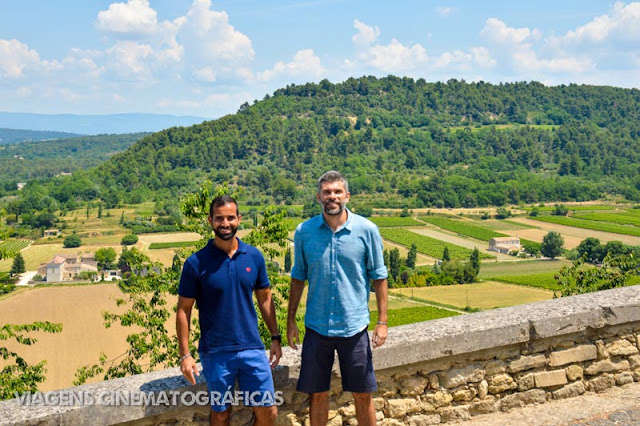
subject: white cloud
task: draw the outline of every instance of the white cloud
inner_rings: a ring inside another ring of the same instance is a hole
[[[294,56],[292,61],[285,63],[281,61],[276,63],[272,69],[263,71],[257,75],[257,79],[261,81],[266,81],[273,80],[277,78],[287,77],[294,78],[303,76],[308,79],[317,78],[324,76],[326,71],[322,65],[320,60],[315,54],[312,49],[305,49],[297,52]]]
[[[528,28],[515,28],[509,27],[502,21],[496,18],[488,18],[481,32],[481,36],[482,36],[489,41],[500,44],[519,44],[532,41],[540,38],[541,34],[537,29],[531,30]]]
[[[640,3],[637,2],[628,4],[617,2],[614,6],[610,15],[603,15],[595,18],[591,21],[573,31],[569,31],[561,40],[567,43],[590,43],[597,44],[608,40],[615,41],[632,41],[636,42],[640,41]]]
[[[377,26],[373,27],[367,25],[356,19],[354,22],[354,28],[359,32],[352,37],[353,43],[357,46],[366,46],[370,45],[375,42],[380,35],[380,31]]]
[[[373,46],[362,56],[366,57],[366,62],[370,65],[380,70],[388,72],[400,72],[414,69],[418,64],[426,62],[428,58],[426,51],[420,44],[416,44],[410,47],[405,46],[396,39],[392,39],[389,45],[379,45]]]
[[[581,59],[573,57],[561,57],[549,59],[539,59],[536,53],[530,49],[521,49],[513,54],[513,58],[515,62],[515,66],[522,71],[527,72],[536,72],[569,73],[582,73],[594,67],[589,59]]]
[[[150,73],[149,66],[146,60],[151,57],[154,52],[151,46],[131,41],[122,41],[117,43],[106,51],[109,56],[107,68],[113,71],[121,78],[148,79]]]
[[[473,47],[469,49],[469,50],[476,64],[483,67],[492,67],[496,65],[496,61],[491,55],[488,49],[484,47]]]
[[[96,24],[96,28],[101,31],[121,35],[135,36],[155,34],[158,30],[157,12],[149,6],[148,0],[130,0],[126,3],[114,3],[109,6],[108,10],[99,12]]]
[[[439,15],[443,17],[447,17],[457,9],[450,7],[436,7],[436,11]]]
[[[4,78],[15,79],[25,77],[25,68],[39,68],[41,65],[40,57],[37,51],[31,49],[25,44],[17,40],[6,40],[0,39],[0,77]]]

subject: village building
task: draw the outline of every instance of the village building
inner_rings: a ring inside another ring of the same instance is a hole
[[[505,254],[508,254],[514,251],[518,252],[522,249],[519,237],[513,237],[510,236],[506,237],[494,237],[489,240],[489,251],[493,251]]]
[[[93,254],[89,253],[85,253],[80,255],[62,254],[56,254],[50,262],[41,265],[38,269],[38,274],[42,276],[48,283],[70,281],[76,279],[81,272],[91,272],[98,273],[97,263]]]
[[[48,230],[44,230],[43,236],[46,237],[51,236],[56,237],[60,235],[61,234],[60,230],[56,229],[46,229]]]

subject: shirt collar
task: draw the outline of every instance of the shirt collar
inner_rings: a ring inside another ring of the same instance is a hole
[[[237,239],[238,243],[238,249],[237,247],[236,253],[247,253],[247,247],[249,246],[240,239],[241,238],[235,237]],[[212,248],[218,251],[219,251],[223,252],[216,246],[214,242],[214,238],[209,239],[209,244],[211,244]]]
[[[352,219],[353,213],[347,208],[345,208],[347,212],[348,215],[347,220],[342,226],[338,228],[335,232],[338,232],[344,229],[351,231],[352,227]],[[325,226],[330,229],[331,229],[326,223],[323,213],[322,212],[319,216],[319,227],[321,227]]]

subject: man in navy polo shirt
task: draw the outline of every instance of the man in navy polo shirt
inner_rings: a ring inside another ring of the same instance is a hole
[[[188,341],[192,306],[197,302],[201,332],[201,336],[198,349],[211,399],[211,425],[228,425],[231,409],[230,400],[235,395],[234,386],[237,378],[243,397],[243,405],[253,407],[256,425],[274,425],[277,413],[271,369],[277,365],[282,355],[274,307],[264,259],[260,251],[235,237],[241,218],[236,201],[231,196],[223,195],[214,199],[210,206],[209,221],[215,234],[205,247],[189,257],[184,265],[178,291],[179,296],[176,323],[179,346],[181,371],[190,383],[195,384],[195,375],[199,375],[195,361],[189,352]],[[257,317],[252,298],[254,290],[260,312],[272,336],[269,360],[266,356],[257,325]]]
[[[353,393],[358,425],[375,425],[375,411],[371,395],[377,388],[367,330],[370,320],[368,306],[371,280],[375,291],[379,316],[372,338],[374,347],[382,345],[387,337],[387,270],[384,264],[382,240],[378,229],[372,222],[345,209],[350,197],[347,180],[337,171],[329,171],[319,178],[317,186],[317,199],[323,210],[321,214],[299,225],[294,235],[294,266],[291,272],[291,283],[287,327],[288,342],[295,350],[300,342],[295,316],[303,292],[305,280],[309,282],[305,319],[306,330],[302,351],[302,361],[297,390],[310,394],[310,425],[326,425],[328,418],[328,407],[331,372],[336,350],[339,358],[343,390]]]

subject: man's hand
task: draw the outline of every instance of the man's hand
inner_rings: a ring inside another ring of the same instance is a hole
[[[388,329],[386,324],[377,324],[374,330],[372,341],[374,350],[377,347],[382,346],[386,340],[388,333]]]
[[[280,342],[274,340],[271,342],[270,351],[270,365],[272,369],[276,367],[278,364],[282,356],[282,351]]]
[[[192,356],[189,356],[183,360],[180,364],[180,369],[183,375],[191,384],[195,384],[196,380],[194,376],[199,376],[198,368],[194,359]]]
[[[287,339],[289,346],[294,349],[298,349],[297,345],[300,344],[299,329],[298,331],[297,325],[294,318],[294,320],[288,320],[287,325]]]

